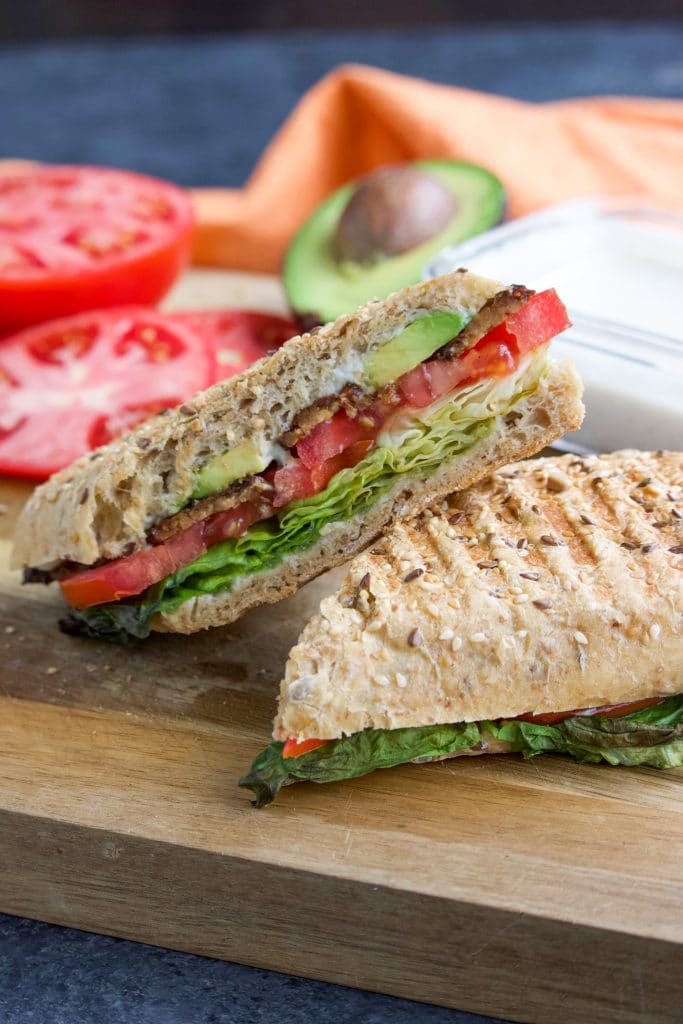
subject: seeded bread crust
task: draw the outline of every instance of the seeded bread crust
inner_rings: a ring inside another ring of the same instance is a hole
[[[580,380],[572,365],[551,363],[548,372],[535,392],[517,405],[512,416],[500,419],[497,429],[467,452],[446,463],[433,475],[425,479],[413,478],[399,480],[391,491],[365,514],[343,522],[331,523],[315,545],[290,557],[274,570],[245,577],[226,593],[190,599],[172,614],[155,617],[152,624],[154,630],[187,633],[232,622],[252,607],[281,600],[321,573],[349,559],[375,540],[393,519],[415,514],[445,494],[468,487],[496,468],[538,452],[562,434],[579,426],[583,417]]]
[[[294,338],[272,355],[261,360],[241,374],[199,393],[190,403],[146,422],[132,433],[80,459],[36,489],[22,512],[16,531],[13,558],[14,567],[51,567],[65,560],[88,565],[103,559],[112,559],[143,546],[150,526],[176,512],[192,494],[197,469],[213,457],[247,441],[266,451],[291,424],[296,413],[353,381],[360,383],[360,358],[386,342],[422,311],[461,309],[473,315],[504,286],[499,283],[462,270],[399,291],[385,299],[369,302],[356,311],[310,333]]]
[[[683,454],[625,451],[606,456],[552,458],[525,462],[498,473],[464,493],[451,496],[435,514],[428,510],[414,522],[401,522],[377,545],[354,560],[338,594],[325,600],[291,652],[282,684],[274,737],[334,738],[370,727],[386,729],[544,713],[611,704],[683,692]]]

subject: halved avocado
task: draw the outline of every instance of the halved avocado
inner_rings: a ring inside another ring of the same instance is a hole
[[[409,165],[437,179],[452,193],[455,201],[454,213],[446,225],[426,241],[396,255],[382,257],[369,264],[340,259],[335,248],[335,238],[340,219],[359,185],[356,181],[345,185],[319,206],[296,234],[286,254],[283,270],[284,284],[292,309],[300,315],[326,322],[352,310],[372,298],[382,298],[394,291],[421,280],[422,270],[429,259],[443,248],[488,230],[503,218],[505,199],[503,185],[497,177],[481,166],[453,160],[425,160]]]

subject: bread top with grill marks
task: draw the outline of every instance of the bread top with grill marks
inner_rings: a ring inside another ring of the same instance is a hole
[[[275,738],[331,738],[369,728],[393,728],[514,716],[612,704],[683,691],[683,453],[626,451],[603,456],[534,459],[509,467],[413,521],[398,523],[382,541],[355,559],[338,594],[325,600],[289,655],[274,731]]]

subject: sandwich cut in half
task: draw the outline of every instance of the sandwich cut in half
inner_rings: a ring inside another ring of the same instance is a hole
[[[527,756],[551,752],[567,753],[580,761],[665,768],[683,766],[683,454],[625,451],[607,456],[568,456],[528,461],[502,471],[410,522],[400,522],[374,547],[354,560],[339,593],[324,600],[291,652],[281,688],[273,742],[256,760],[241,784],[254,790],[258,807],[271,801],[282,786],[298,781],[333,782],[407,762],[435,761],[472,754],[520,752]]]
[[[231,622],[252,606],[277,600],[370,544],[394,517],[417,512],[435,498],[470,484],[498,466],[537,451],[581,422],[580,383],[572,367],[548,362],[548,342],[568,325],[566,311],[554,291],[535,293],[459,271],[407,289],[289,342],[245,371],[74,463],[35,491],[25,507],[16,532],[15,565],[28,567],[27,580],[58,579],[72,612],[66,628],[112,639],[146,636],[151,629],[186,633]]]

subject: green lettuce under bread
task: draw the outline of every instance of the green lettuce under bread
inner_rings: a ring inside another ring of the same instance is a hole
[[[254,791],[254,806],[261,807],[271,802],[283,786],[302,781],[325,783],[358,777],[380,769],[411,762],[444,758],[469,750],[484,749],[491,740],[508,744],[510,752],[522,753],[527,759],[546,752],[568,754],[583,764],[605,762],[612,765],[647,766],[661,769],[683,767],[683,694],[668,698],[643,710],[618,717],[596,715],[572,717],[551,725],[516,720],[438,725],[390,730],[367,730],[333,741],[297,757],[282,758],[283,742],[272,742],[254,761],[249,772],[238,784]]]

